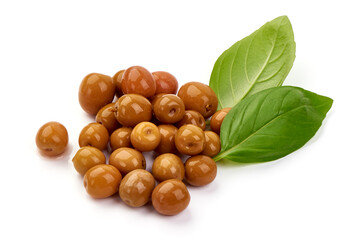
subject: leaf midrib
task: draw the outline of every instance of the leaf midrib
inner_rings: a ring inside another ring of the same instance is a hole
[[[221,153],[214,158],[215,161],[217,161],[223,158],[223,157],[220,156],[225,156],[229,155],[233,150],[240,147],[240,145],[244,143],[258,132],[270,124],[274,121],[281,117],[286,115],[293,111],[297,110],[304,107],[308,107],[312,106],[308,104],[304,104],[304,105],[294,108],[282,114],[278,115],[274,118],[261,127],[255,131],[241,142],[233,146],[229,149],[222,153]]]

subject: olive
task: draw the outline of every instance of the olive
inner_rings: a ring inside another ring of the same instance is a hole
[[[144,97],[140,95],[136,94],[125,94],[116,101],[115,108],[115,115],[118,122],[124,126],[133,127],[140,122],[147,121],[151,120],[152,116],[152,106],[150,102]]]
[[[202,152],[204,148],[205,140],[204,132],[203,131],[200,127],[190,124],[186,125],[184,125],[178,129],[178,130],[175,137],[175,144],[178,151],[183,154],[190,155],[196,155]]]
[[[119,194],[121,199],[128,205],[132,207],[139,207],[145,205],[150,199],[153,190],[155,186],[155,180],[153,176],[148,171],[141,169],[137,169],[132,171],[125,176],[121,182],[119,190]]]
[[[116,95],[118,98],[122,96],[123,94],[121,87],[122,81],[122,76],[125,70],[121,70],[116,73],[115,74],[112,78],[113,78],[113,81],[115,85],[116,89],[115,91]]]
[[[146,169],[146,162],[145,158],[142,153],[134,149],[125,147],[124,147],[116,149],[114,152],[112,152],[109,158],[109,164],[114,166],[120,171],[123,176],[135,169]]]
[[[155,94],[165,93],[168,94],[176,94],[177,92],[178,86],[178,82],[176,78],[171,74],[167,72],[163,71],[156,71],[158,72],[153,72],[152,74],[156,83],[156,92]]]
[[[72,160],[74,167],[79,174],[83,175],[91,168],[96,165],[100,164],[104,164],[106,163],[106,159],[104,154],[98,149],[94,147],[86,146],[81,148],[80,148],[75,155]]]
[[[199,82],[190,82],[185,84],[180,88],[178,92],[178,96],[182,99],[185,105],[186,110],[193,110],[197,111],[202,114],[205,119],[211,116],[216,112],[218,104],[218,100],[215,93],[209,86]]]
[[[49,122],[40,127],[40,128],[37,133],[36,138],[36,144],[41,153],[48,156],[55,156],[63,153],[66,149],[68,142],[68,133],[66,129],[61,123],[55,122]]]
[[[186,110],[184,115],[181,121],[180,121],[175,125],[179,128],[184,125],[188,124],[192,124],[197,126],[201,128],[203,130],[205,130],[206,126],[206,123],[204,118],[199,112],[191,110]]]
[[[220,142],[220,138],[215,132],[211,131],[204,131],[205,137],[205,146],[203,151],[202,154],[207,156],[212,157],[216,155],[220,152],[221,148]]]
[[[152,173],[156,180],[161,181],[159,182],[164,181],[170,179],[174,179],[183,180],[184,176],[185,168],[184,170],[184,165],[181,160],[177,155],[171,153],[167,153],[159,156],[154,160],[152,167]]]
[[[124,94],[128,94],[131,93],[135,94],[139,94],[147,98],[150,97],[154,96],[156,91],[156,84],[152,74],[146,69],[140,66],[133,66],[127,69],[126,69],[122,76],[121,88]]]
[[[83,128],[79,136],[79,141],[78,139],[79,145],[80,147],[87,146],[92,146],[97,148],[101,150],[104,150],[107,146],[108,141],[109,139],[109,135],[107,129],[102,125],[98,123],[90,123]]]
[[[84,177],[84,186],[88,194],[94,198],[106,198],[114,194],[118,191],[120,183],[122,179],[121,174],[118,169],[111,165],[99,164],[89,169],[86,173]]]
[[[185,107],[183,102],[182,99],[175,95],[171,94],[166,94],[159,97],[159,98],[154,101],[153,110],[154,113],[156,117],[160,122],[169,124],[170,123],[174,123],[180,121],[183,117],[185,113]]]
[[[207,156],[203,155],[199,155],[188,158],[185,163],[185,178],[188,183],[194,186],[201,186],[206,185],[210,183],[215,179],[217,172],[217,167],[215,161],[211,158]]]
[[[212,130],[218,134],[220,134],[220,131],[221,125],[225,117],[231,109],[232,108],[223,108],[215,113],[212,117],[210,121],[210,126]]]
[[[80,104],[84,111],[92,115],[96,115],[99,110],[104,106],[109,103],[111,103],[114,97],[115,93],[115,86],[111,77],[109,76],[97,73],[91,73],[84,78],[81,82],[78,95]]]
[[[130,147],[131,145],[130,139],[130,135],[133,129],[125,127],[120,127],[122,128],[119,128],[112,133],[110,137],[110,146],[112,151],[122,147]]]
[[[172,153],[176,152],[175,139],[176,134],[178,130],[175,126],[171,125],[159,125],[158,127],[158,131],[159,129],[161,139],[159,144],[155,150],[156,153],[159,154],[168,153]]]
[[[96,122],[101,124],[105,126],[109,133],[111,133],[115,130],[121,126],[117,120],[114,113],[115,109],[114,107],[115,103],[109,103],[100,109],[96,115]]]
[[[171,179],[162,182],[156,186],[152,193],[152,203],[155,210],[161,214],[166,215],[175,215],[181,212],[186,209],[189,204],[190,200],[190,195],[185,184],[181,181],[177,179]]]
[[[154,124],[150,122],[142,122],[138,124],[137,124],[133,130],[132,129],[131,135],[130,137],[132,146],[138,150],[142,152],[151,151],[155,149],[159,144],[161,139],[160,133],[157,126]]]

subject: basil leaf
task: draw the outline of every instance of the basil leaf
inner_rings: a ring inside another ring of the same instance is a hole
[[[287,16],[281,16],[267,23],[250,35],[234,44],[219,57],[214,66],[211,76],[209,85],[216,92],[219,102],[218,110],[225,107],[232,107],[246,97],[265,89],[282,85],[292,66],[295,58],[295,47],[294,36],[291,24]]]
[[[235,106],[227,115],[222,123],[220,136],[221,142],[221,151],[215,158],[216,161],[224,158],[238,162],[249,163],[272,161],[287,155],[301,147],[314,136],[332,105],[333,100],[327,97],[316,94],[297,87],[285,86],[264,90],[245,99]]]

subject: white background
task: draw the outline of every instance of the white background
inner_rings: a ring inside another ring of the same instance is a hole
[[[0,102],[1,106],[0,143],[1,148],[0,183],[0,239],[123,239],[144,237],[148,239],[218,238],[237,239],[359,239],[359,149],[358,78],[359,59],[358,9],[352,1],[142,1],[2,1],[0,3]],[[93,120],[79,106],[77,96],[78,87],[83,77],[89,73],[96,72],[112,75],[119,70],[134,65],[142,65],[151,71],[162,70],[173,73],[181,84],[190,81],[208,82],[215,61],[223,51],[264,24],[281,15],[287,15],[292,22],[297,46],[296,61],[284,85],[296,85],[334,99],[334,104],[317,135],[301,149],[280,160],[262,164],[244,165],[222,162],[218,163],[218,176],[212,184],[201,188],[190,187],[191,201],[189,207],[177,216],[165,217],[158,214],[149,206],[138,209],[129,208],[116,197],[102,200],[91,199],[84,190],[81,177],[74,171],[71,160],[78,148],[77,139],[82,127]],[[47,121],[59,121],[67,127],[69,134],[69,150],[59,159],[44,158],[38,153],[34,140],[38,128]]]

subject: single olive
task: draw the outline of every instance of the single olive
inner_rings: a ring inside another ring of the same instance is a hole
[[[211,131],[204,131],[205,137],[205,146],[203,151],[201,154],[211,157],[215,156],[216,155],[220,152],[221,149],[220,138],[215,132]]]
[[[92,115],[96,115],[99,110],[104,106],[109,103],[111,103],[114,97],[115,93],[115,86],[111,77],[106,75],[95,73],[91,73],[85,77],[82,81],[80,85],[79,92],[79,100],[80,104],[84,111]]]
[[[151,120],[152,116],[152,106],[150,102],[144,97],[140,95],[136,94],[126,94],[119,98],[115,105],[115,115],[118,122],[124,126],[133,127],[140,122],[147,121]]]
[[[112,152],[109,158],[109,164],[114,166],[120,171],[123,176],[132,171],[136,169],[146,169],[146,162],[145,158],[142,153],[134,149],[125,147],[124,147],[116,149],[114,152]]]
[[[117,120],[114,113],[115,110],[114,105],[115,107],[115,103],[110,103],[106,105],[99,110],[96,116],[96,122],[101,124],[105,126],[109,133],[113,133],[112,132],[120,127],[122,127],[121,126]]]
[[[121,70],[116,73],[115,74],[112,78],[113,78],[113,81],[115,85],[116,89],[115,91],[116,95],[118,98],[122,96],[123,94],[121,87],[122,81],[122,76],[125,70]]]
[[[139,94],[143,96],[148,98],[154,96],[156,91],[156,84],[152,74],[146,69],[140,66],[133,66],[127,69],[126,69],[122,76],[121,88],[124,94],[134,93],[135,94]]]
[[[107,146],[108,141],[109,139],[109,135],[107,130],[102,124],[96,123],[90,123],[83,128],[79,136],[79,141],[78,139],[79,145],[80,147],[87,146],[92,146],[97,148],[101,150],[104,150]]]
[[[161,139],[160,133],[157,126],[154,124],[150,122],[142,122],[138,124],[137,124],[133,130],[132,129],[131,135],[130,137],[132,146],[138,150],[142,152],[151,151],[155,149],[159,144]]]
[[[188,158],[185,163],[185,175],[186,181],[190,184],[194,186],[201,186],[206,185],[210,183],[215,179],[217,172],[217,167],[215,161],[211,158],[207,156],[203,155],[199,155]]]
[[[125,176],[121,182],[119,190],[119,194],[121,199],[128,205],[132,207],[140,207],[146,204],[150,199],[153,190],[155,186],[155,180],[153,176],[148,171],[141,169],[137,169],[132,171]]]
[[[122,147],[130,147],[131,145],[130,139],[130,135],[132,131],[132,128],[122,127],[120,128],[119,128],[112,133],[110,137],[110,146],[112,151]]]
[[[176,94],[177,92],[178,86],[178,82],[176,78],[171,74],[167,72],[163,71],[155,71],[157,72],[153,72],[152,74],[156,83],[156,92],[155,94],[165,93],[168,94]]]
[[[167,153],[159,156],[154,160],[152,167],[152,173],[156,180],[161,181],[159,182],[164,181],[170,179],[174,179],[183,180],[185,171],[183,162],[181,160],[177,155],[171,153]]]
[[[170,153],[174,153],[176,150],[175,141],[175,137],[178,130],[175,126],[171,125],[159,125],[158,128],[160,133],[161,139],[159,144],[155,150],[156,153],[159,154]]]
[[[153,106],[153,111],[156,117],[160,122],[170,124],[170,123],[174,123],[180,121],[183,117],[185,113],[185,107],[183,102],[182,99],[175,95],[171,94],[166,94],[159,97],[159,98],[155,100],[155,104]]]
[[[218,104],[218,100],[215,93],[209,86],[199,82],[190,82],[183,85],[178,91],[178,95],[183,101],[187,110],[193,110],[197,111],[202,114],[205,119],[211,116],[216,112]]]
[[[205,138],[203,130],[200,127],[190,124],[186,125],[184,125],[178,129],[177,133],[175,137],[175,144],[178,151],[183,154],[190,155],[196,155],[202,152],[203,151],[205,142]]]
[[[212,117],[210,121],[210,126],[212,130],[218,134],[220,134],[220,131],[221,125],[225,117],[231,109],[232,108],[223,108],[215,113]]]
[[[104,154],[98,149],[94,147],[86,146],[81,148],[80,148],[75,155],[72,160],[74,167],[79,174],[83,175],[91,168],[96,165],[100,164],[104,164],[106,163],[106,159]]]
[[[37,133],[36,138],[36,144],[41,153],[48,156],[55,156],[63,153],[66,149],[68,142],[68,133],[66,129],[61,123],[55,122],[49,122],[40,127],[40,128]]]
[[[186,186],[183,182],[177,179],[171,179],[162,182],[156,186],[152,193],[152,202],[153,206],[158,213],[165,215],[175,215],[181,212],[186,209],[189,204],[190,200],[190,195]]]
[[[118,191],[120,183],[122,179],[121,174],[118,169],[111,165],[99,164],[89,169],[86,173],[84,177],[84,186],[88,194],[94,198],[106,198],[114,194]]]
[[[188,124],[192,124],[197,126],[201,128],[203,130],[205,130],[206,126],[206,123],[204,118],[199,112],[191,110],[186,110],[184,116],[181,121],[180,121],[175,125],[179,128],[184,125]]]

